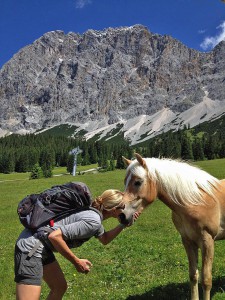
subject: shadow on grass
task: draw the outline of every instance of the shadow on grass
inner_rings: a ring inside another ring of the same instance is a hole
[[[125,300],[180,300],[187,300],[191,298],[190,291],[190,287],[189,283],[183,283],[177,284],[173,283],[165,286],[159,286],[150,290],[147,292],[141,295],[136,295],[130,296]],[[213,286],[211,292],[211,298],[217,293],[224,293],[225,296],[225,277],[219,277],[213,280]],[[202,289],[200,283],[199,285],[199,296],[201,300],[202,298]]]

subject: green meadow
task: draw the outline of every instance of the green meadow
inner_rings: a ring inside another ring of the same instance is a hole
[[[68,283],[68,289],[64,299],[85,300],[101,300],[148,300],[183,300],[190,299],[188,268],[188,264],[185,252],[181,243],[180,238],[171,221],[171,211],[158,200],[148,207],[134,225],[124,230],[116,239],[106,246],[101,245],[97,239],[93,238],[81,247],[73,250],[79,258],[88,258],[94,266],[88,275],[78,274],[74,267],[60,255],[56,255],[63,270]],[[90,187],[93,197],[98,195],[108,188],[124,189],[123,182],[125,170],[119,170],[103,173],[83,173],[84,169],[78,168],[77,172],[84,174],[74,177],[67,174],[64,168],[54,169],[54,177],[47,179],[29,180],[29,174],[0,174],[0,268],[0,300],[7,300],[15,299],[14,268],[13,258],[14,246],[16,239],[23,228],[18,219],[16,211],[18,202],[28,194],[39,192],[53,185],[77,180],[84,182]],[[213,280],[212,299],[225,299],[225,242],[216,242],[213,270]],[[218,178],[225,178],[225,159],[198,162],[199,166]],[[117,225],[117,220],[105,220],[104,225],[107,230]],[[43,284],[41,299],[45,299],[49,289]]]

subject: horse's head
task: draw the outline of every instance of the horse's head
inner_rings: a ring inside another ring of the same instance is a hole
[[[120,217],[121,223],[127,224],[132,223],[133,217],[134,212],[141,212],[146,206],[154,201],[157,196],[157,190],[156,185],[154,181],[150,179],[148,170],[145,159],[142,158],[139,154],[135,154],[137,160],[131,161],[123,157],[124,162],[127,166],[127,171],[125,179],[125,191],[124,195],[123,200],[125,204],[125,208],[122,213]]]

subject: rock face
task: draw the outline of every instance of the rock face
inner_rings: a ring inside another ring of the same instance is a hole
[[[188,48],[178,41],[169,36],[163,36],[149,32],[145,26],[136,25],[132,27],[116,28],[109,28],[103,31],[90,30],[82,35],[71,32],[67,34],[61,31],[48,32],[32,44],[22,49],[8,62],[0,69],[0,127],[2,131],[21,132],[32,132],[53,125],[65,123],[83,123],[90,121],[105,119],[107,124],[112,124],[122,120],[127,120],[142,115],[151,115],[164,108],[168,108],[174,113],[182,113],[203,100],[206,90],[210,100],[225,101],[225,90],[224,86],[225,76],[225,42],[222,42],[209,53],[203,53]]]

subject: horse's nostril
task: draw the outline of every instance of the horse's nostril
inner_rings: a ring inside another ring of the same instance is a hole
[[[120,223],[125,225],[129,224],[129,222],[126,218],[125,214],[123,213],[122,213],[118,216],[119,218]]]

